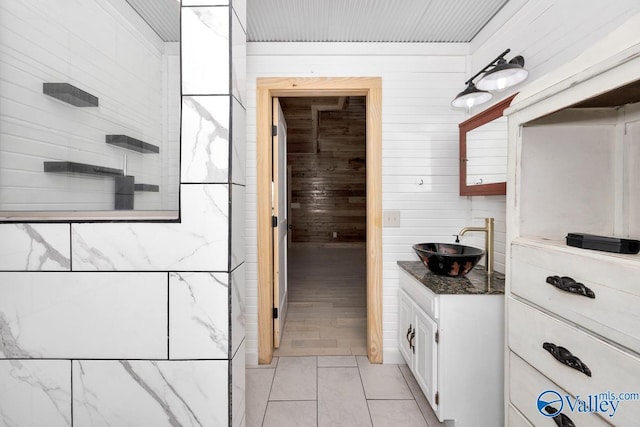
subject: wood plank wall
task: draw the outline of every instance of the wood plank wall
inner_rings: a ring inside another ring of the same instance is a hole
[[[288,163],[291,169],[290,187],[291,191],[290,209],[291,239],[292,245],[318,246],[354,244],[363,244],[366,240],[366,97],[323,97],[319,98],[282,98],[281,103],[288,127],[287,137]]]

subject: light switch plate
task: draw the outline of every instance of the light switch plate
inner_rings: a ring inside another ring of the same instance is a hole
[[[396,210],[388,210],[383,212],[383,227],[400,227],[400,211]]]

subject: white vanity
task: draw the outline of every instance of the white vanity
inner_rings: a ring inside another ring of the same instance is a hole
[[[400,261],[399,322],[399,347],[403,356],[439,420],[456,427],[500,426],[503,422],[504,278],[498,273],[489,278],[481,267],[477,267],[466,276],[453,278],[431,274],[420,261]]]
[[[507,207],[507,336],[505,384],[507,426],[636,426],[640,417],[640,400],[619,399],[619,393],[640,393],[640,255],[611,253],[568,246],[565,239],[568,233],[584,233],[640,239],[640,49],[640,17],[635,17],[602,42],[567,65],[523,89],[508,109],[510,144]]]

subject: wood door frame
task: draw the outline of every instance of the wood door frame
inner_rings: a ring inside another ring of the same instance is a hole
[[[257,79],[256,135],[257,165],[257,218],[258,270],[258,360],[260,364],[270,364],[273,356],[273,258],[271,212],[272,142],[271,119],[272,97],[351,96],[366,96],[366,222],[367,296],[367,352],[370,363],[382,363],[382,177],[382,133],[381,129],[382,91],[380,77],[328,77],[298,78],[270,77]]]

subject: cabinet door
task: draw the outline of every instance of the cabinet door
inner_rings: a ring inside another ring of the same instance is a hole
[[[416,335],[414,341],[415,348],[414,373],[416,380],[421,387],[427,399],[436,413],[438,413],[438,406],[436,403],[435,397],[437,390],[437,363],[438,365],[436,335],[438,325],[419,308],[414,308],[414,318],[416,323],[415,327]]]
[[[399,343],[399,349],[407,364],[413,370],[412,361],[412,352],[409,340],[411,332],[415,329],[415,323],[413,320],[413,304],[410,298],[404,291],[400,290],[399,293],[399,333],[398,337]]]

